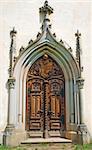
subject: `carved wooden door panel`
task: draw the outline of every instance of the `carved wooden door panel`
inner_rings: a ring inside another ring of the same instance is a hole
[[[42,130],[43,126],[42,122],[44,121],[41,119],[44,119],[40,116],[42,116],[42,111],[41,113],[42,107],[42,100],[43,92],[42,85],[43,83],[41,79],[35,78],[32,79],[32,76],[31,79],[30,78],[27,82],[27,100],[26,111],[27,109],[26,115],[27,113],[26,118],[26,126],[27,130]]]
[[[51,58],[47,55],[44,55],[44,56],[38,59],[32,66],[29,70],[28,72],[27,79],[27,89],[26,108],[26,129],[29,131],[35,131],[33,132],[39,131],[42,133],[41,137],[48,137],[52,136],[51,133],[52,130],[54,132],[59,131],[60,134],[60,131],[65,129],[65,87],[65,82],[63,73],[61,69],[57,63]]]
[[[50,131],[53,131],[54,135],[53,133],[53,136],[57,136],[56,134],[58,133],[58,137],[59,136],[63,136],[61,135],[60,134],[61,131],[65,130],[65,105],[64,90],[64,79],[62,77],[60,78],[61,77],[57,78],[57,77],[49,80],[49,87],[48,102],[48,125],[49,135],[51,136]],[[58,130],[59,132],[57,132]]]

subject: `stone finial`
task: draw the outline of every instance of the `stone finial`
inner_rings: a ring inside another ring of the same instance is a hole
[[[44,2],[44,6],[48,6],[48,1],[47,0]]]
[[[10,47],[9,57],[10,61],[9,68],[9,77],[12,77],[13,75],[13,71],[14,61],[14,57],[16,57],[16,49],[15,42],[16,44],[15,39],[17,32],[14,27],[13,30],[10,31],[11,44]]]
[[[47,0],[44,2],[44,6],[40,8],[39,7],[39,11],[41,14],[39,15],[44,15],[42,19],[46,19],[45,18],[46,16],[51,14],[52,12],[53,14],[53,8],[52,8],[48,5],[48,1]],[[44,20],[42,20],[42,21],[43,21]]]
[[[81,67],[82,69],[81,64],[81,51],[80,44],[80,40],[81,32],[80,34],[78,29],[76,34],[75,32],[76,42],[76,60],[78,63],[80,70],[80,77],[81,75]]]
[[[40,17],[40,21],[42,24],[42,28],[41,26],[42,30],[43,30],[47,28],[48,26],[49,28],[48,22],[50,22],[49,15],[51,15],[53,12],[53,8],[52,8],[48,5],[48,1],[47,0],[44,2],[44,6],[40,8],[39,9]]]
[[[13,30],[10,31],[10,36],[12,39],[15,35],[16,37],[17,32],[13,26]]]
[[[78,29],[76,34],[75,32],[75,36],[78,37],[82,36],[81,35],[81,32],[80,34]]]
[[[79,38],[80,40],[81,32],[80,34],[78,29],[76,34],[75,32],[76,42],[76,50],[80,51],[80,43]]]

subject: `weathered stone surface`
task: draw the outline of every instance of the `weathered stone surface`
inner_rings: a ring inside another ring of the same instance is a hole
[[[61,143],[55,144],[57,143],[52,143],[48,144],[44,143],[42,144],[34,144],[26,145],[26,144],[19,146],[21,147],[25,150],[74,150],[75,148],[75,146],[73,144],[69,143]]]

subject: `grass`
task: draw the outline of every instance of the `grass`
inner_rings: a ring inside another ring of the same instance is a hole
[[[0,146],[0,150],[26,150],[24,148],[20,147],[13,147],[15,148],[4,146]]]
[[[73,150],[92,150],[92,144],[87,144],[83,145],[75,145],[73,146]],[[26,150],[26,148],[20,147],[12,147],[14,148],[4,146],[0,146],[0,150]],[[41,146],[41,144],[39,146],[43,147],[44,146],[48,146],[46,144],[42,144]],[[71,150],[72,150],[72,149],[71,148]]]
[[[92,144],[86,144],[82,145],[77,145],[75,146],[75,150],[92,150]]]

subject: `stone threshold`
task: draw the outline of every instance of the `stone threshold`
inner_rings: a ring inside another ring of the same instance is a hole
[[[47,139],[41,138],[28,138],[28,139],[21,142],[21,144],[35,144],[48,143],[72,143],[72,141],[68,139],[62,138],[45,138]]]

